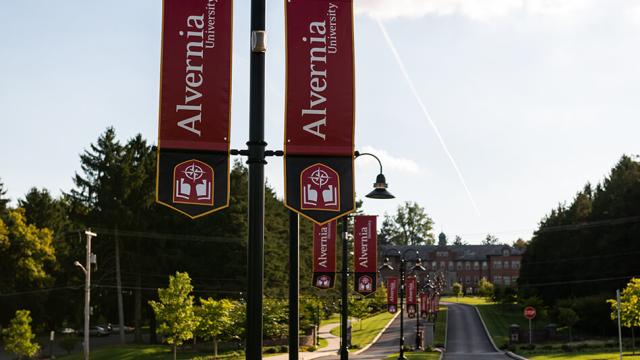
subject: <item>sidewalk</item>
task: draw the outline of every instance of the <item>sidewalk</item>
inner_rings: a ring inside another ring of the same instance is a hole
[[[331,334],[330,331],[335,328],[339,326],[339,323],[332,323],[319,328],[319,337],[327,340],[328,345],[314,352],[299,352],[299,360],[308,360],[326,356],[330,355],[334,355],[338,352],[340,345],[340,338]],[[282,354],[276,356],[265,358],[271,360],[289,360],[289,354]]]

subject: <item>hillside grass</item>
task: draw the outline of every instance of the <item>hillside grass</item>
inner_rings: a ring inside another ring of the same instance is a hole
[[[394,316],[395,315],[387,312],[383,312],[359,321],[351,322],[352,328],[352,340],[351,342],[355,349],[360,349],[373,341],[373,340]],[[336,336],[340,336],[340,327],[337,327],[331,330],[331,333]]]
[[[172,359],[172,352],[170,346],[154,345],[128,345],[124,346],[120,346],[106,347],[94,350],[91,350],[91,360],[111,360],[115,359],[122,360],[168,360]],[[188,352],[184,352],[178,351],[177,355],[177,359],[184,360],[209,360],[214,358],[212,353]],[[217,359],[232,360],[239,360],[244,359],[244,354],[233,352],[234,353],[219,354]],[[83,360],[83,353],[57,357],[61,360]]]

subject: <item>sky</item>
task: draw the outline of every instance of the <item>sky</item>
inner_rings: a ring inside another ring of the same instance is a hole
[[[640,0],[355,0],[356,102],[356,148],[380,156],[393,200],[364,200],[366,214],[394,214],[398,206],[408,200],[420,204],[435,222],[434,230],[477,244],[490,232],[505,242],[530,238],[541,218],[560,202],[570,201],[586,182],[599,183],[623,154],[639,154],[640,112]],[[0,176],[14,203],[32,187],[46,188],[56,195],[73,188],[72,177],[79,169],[79,156],[108,126],[113,126],[122,142],[140,133],[155,145],[157,132],[161,12],[161,0],[62,1],[26,0],[6,2],[0,14]],[[270,150],[282,149],[284,116],[284,1],[268,1],[267,25],[266,139]],[[235,0],[234,17],[232,148],[243,148],[248,136],[249,0]],[[371,190],[378,168],[373,159],[364,156],[356,160],[356,192],[360,198]],[[283,192],[282,158],[270,158],[266,170],[267,180],[280,196]]]

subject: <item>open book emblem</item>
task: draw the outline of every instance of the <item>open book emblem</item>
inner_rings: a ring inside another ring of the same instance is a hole
[[[328,166],[320,163],[316,163],[302,171],[300,176],[301,188],[301,209],[306,210],[340,211],[340,201],[339,176],[337,172]]]
[[[199,205],[213,205],[213,193],[214,171],[212,167],[201,161],[193,159],[181,163],[175,166],[173,173],[174,184],[173,189],[173,202],[177,203]]]

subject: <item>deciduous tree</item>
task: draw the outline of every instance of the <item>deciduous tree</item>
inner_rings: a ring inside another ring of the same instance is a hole
[[[38,352],[40,347],[34,340],[36,336],[33,333],[31,329],[31,323],[32,319],[28,310],[17,310],[8,328],[3,329],[2,333],[4,337],[5,349],[7,352],[15,354],[19,359],[34,358]]]
[[[158,293],[159,301],[148,301],[154,311],[159,324],[158,331],[165,336],[165,341],[172,346],[173,352],[173,359],[176,360],[177,347],[182,345],[185,341],[191,339],[198,324],[198,320],[194,312],[194,298],[192,294],[193,288],[189,274],[182,272],[176,272],[175,276],[169,276],[169,286],[164,289],[158,289]]]

